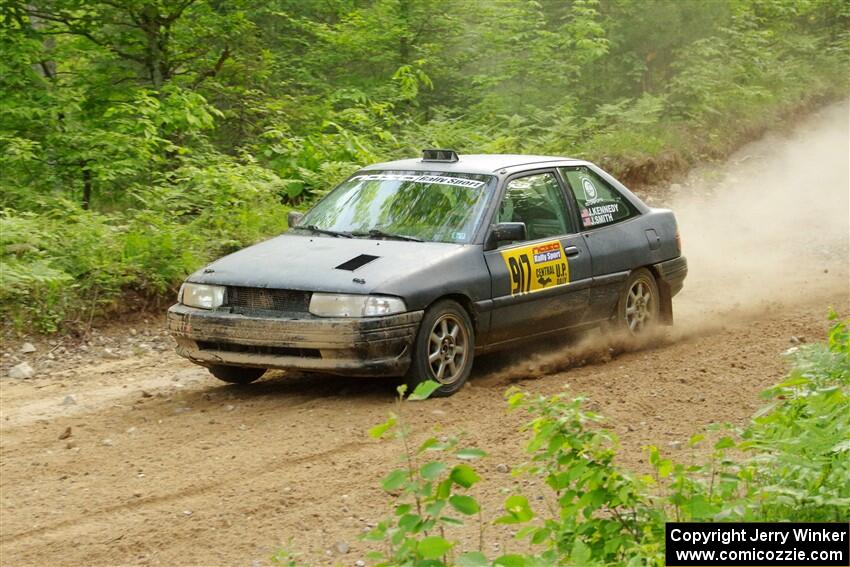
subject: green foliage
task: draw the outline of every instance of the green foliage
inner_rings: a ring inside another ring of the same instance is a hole
[[[790,111],[847,93],[850,9],[844,0],[721,0],[710,2],[610,0],[526,1],[372,0],[353,2],[139,0],[128,3],[73,0],[8,1],[0,7],[0,208],[12,234],[2,254],[3,276],[15,289],[2,291],[0,310],[20,328],[55,329],[122,300],[125,294],[169,294],[185,275],[217,255],[280,232],[286,207],[307,207],[364,163],[417,154],[424,147],[450,147],[467,153],[533,153],[571,155],[593,159],[627,182],[652,182],[705,157],[723,155]],[[15,251],[28,240],[16,230],[24,223],[40,238],[37,250]],[[79,251],[54,244],[61,240],[88,247]]]
[[[738,474],[740,479],[750,481],[742,495],[745,500],[757,502],[757,507],[743,506],[742,518],[774,518],[793,517],[801,521],[841,521],[850,506],[850,336],[847,321],[839,321],[834,312],[831,317],[835,322],[830,330],[827,344],[804,345],[791,354],[795,363],[793,370],[787,379],[764,393],[771,403],[755,416],[752,423],[741,434],[742,440],[736,447],[753,455]],[[729,510],[730,515],[740,510]]]
[[[486,455],[478,448],[458,448],[458,438],[440,439],[432,436],[413,448],[409,428],[402,417],[405,402],[426,400],[441,385],[432,381],[421,383],[405,401],[406,387],[400,386],[396,413],[391,414],[387,421],[371,429],[369,433],[372,437],[379,438],[390,435],[401,440],[404,449],[403,466],[392,471],[383,478],[382,489],[396,495],[396,503],[392,516],[384,520],[362,537],[367,541],[383,542],[385,551],[371,553],[370,557],[378,565],[432,565],[454,564],[454,549],[459,543],[446,537],[446,530],[464,525],[464,517],[480,515],[480,507],[475,497],[468,492],[482,479],[466,462]],[[468,561],[469,557],[459,556],[458,564]]]
[[[126,289],[134,289],[140,296],[154,298],[173,291],[188,274],[213,257],[230,252],[284,230],[289,207],[280,204],[281,182],[260,167],[220,163],[210,166],[187,166],[176,170],[158,184],[134,190],[127,200],[134,205],[121,212],[98,212],[82,209],[78,203],[63,198],[50,202],[51,208],[41,214],[7,209],[0,211],[0,281],[0,313],[18,327],[50,332],[64,325],[88,326],[94,313],[114,310],[122,311],[136,306],[127,302]]]
[[[553,564],[559,559],[579,552],[586,561],[605,564],[624,562],[647,533],[642,533],[657,519],[645,505],[641,484],[615,466],[616,437],[606,430],[591,427],[601,417],[582,409],[584,398],[567,399],[565,395],[546,396],[530,396],[517,392],[509,392],[508,404],[514,409],[522,408],[534,417],[523,429],[532,436],[525,450],[532,456],[531,463],[519,470],[540,477],[553,492],[554,506],[560,511],[557,517],[545,519],[537,526],[527,528],[519,533],[532,543],[546,547],[543,557]],[[523,523],[530,521],[534,517],[523,496],[513,496],[505,503],[508,514],[496,522]]]
[[[787,379],[763,393],[769,402],[745,427],[713,426],[708,434],[717,438],[704,463],[681,464],[663,456],[655,446],[647,448],[654,475],[635,478],[615,463],[617,441],[615,435],[600,427],[601,417],[583,409],[584,398],[532,395],[515,390],[507,392],[508,407],[528,413],[531,419],[520,429],[530,437],[525,448],[530,460],[514,472],[539,478],[550,491],[549,498],[533,506],[525,495],[515,492],[507,497],[500,515],[486,517],[474,492],[482,479],[468,461],[487,455],[478,448],[460,448],[458,438],[430,437],[414,447],[412,431],[403,418],[405,387],[400,387],[396,411],[369,432],[373,438],[393,437],[402,443],[402,465],[385,476],[381,486],[395,498],[393,513],[362,537],[380,547],[368,556],[377,566],[430,565],[529,567],[563,565],[664,565],[664,524],[668,521],[842,521],[850,501],[850,320],[840,321],[834,312],[827,343],[806,345],[789,353],[795,364]],[[517,549],[489,559],[481,544],[468,550],[452,533],[474,516],[483,535],[485,523],[516,526]],[[438,385],[426,382],[406,400],[425,400]],[[704,442],[707,435],[696,434],[688,441],[691,448]],[[293,558],[281,551],[281,561]]]
[[[842,521],[850,504],[850,379],[849,320],[839,321],[834,313],[830,317],[836,321],[830,330],[827,344],[806,345],[789,353],[796,364],[787,379],[762,394],[770,403],[757,413],[745,428],[720,437],[714,444],[708,464],[686,466],[662,457],[656,448],[650,447],[650,461],[656,472],[655,478],[666,488],[666,493],[656,497],[652,504],[676,521]],[[703,441],[702,435],[693,437],[691,444],[695,445]],[[655,559],[662,561],[660,553]]]

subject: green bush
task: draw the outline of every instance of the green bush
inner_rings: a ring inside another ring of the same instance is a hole
[[[405,387],[401,386],[399,390],[398,413],[391,414],[387,421],[371,429],[369,435],[378,438],[393,434],[402,441],[405,451],[403,457],[404,466],[391,471],[382,482],[383,490],[397,494],[398,502],[391,516],[364,535],[364,540],[384,542],[386,551],[372,553],[369,557],[379,565],[403,565],[437,561],[454,555],[452,551],[456,544],[443,537],[447,530],[464,524],[464,519],[471,516],[480,518],[480,508],[470,489],[482,479],[468,463],[486,454],[477,448],[458,448],[458,439],[439,440],[436,436],[429,438],[415,448],[410,446],[409,430],[402,417]],[[433,381],[419,385],[406,400],[413,401],[426,399],[439,385]],[[474,552],[457,556],[457,564],[473,564],[481,554]],[[428,460],[433,455],[442,456],[442,460]]]
[[[110,311],[123,311],[136,307],[133,294],[154,299],[172,294],[189,273],[215,258],[284,231],[289,207],[281,204],[282,182],[265,168],[220,161],[206,166],[188,165],[175,171],[160,184],[133,191],[134,208],[109,213],[85,210],[76,202],[61,198],[44,201],[41,214],[5,209],[0,214],[0,313],[17,328],[52,332],[63,326],[87,326],[94,315]]]
[[[23,328],[34,327],[42,331],[54,331],[72,312],[87,310],[111,297],[125,282],[120,250],[116,242],[118,231],[110,225],[108,216],[81,210],[75,203],[64,201],[52,214],[38,215],[31,213],[20,214],[7,210],[0,213],[0,242],[2,246],[2,272],[0,276],[0,306],[4,316]]]

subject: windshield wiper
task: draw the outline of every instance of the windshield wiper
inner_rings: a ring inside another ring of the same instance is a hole
[[[300,229],[308,230],[315,233],[324,234],[332,236],[339,237],[352,238],[352,234],[347,232],[337,231],[326,229],[320,228],[314,224],[309,224],[311,225],[298,226],[294,227]]]
[[[374,238],[382,238],[402,240],[406,241],[423,242],[423,240],[419,238],[406,235],[389,233],[379,229],[371,229],[366,232],[355,232],[349,233],[353,236],[362,237],[366,236]]]

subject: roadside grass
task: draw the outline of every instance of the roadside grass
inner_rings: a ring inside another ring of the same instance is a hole
[[[515,491],[506,498],[502,515],[486,518],[472,488],[483,481],[473,465],[486,451],[475,447],[465,447],[457,437],[434,436],[413,447],[410,424],[405,418],[405,404],[426,399],[439,385],[429,381],[409,394],[401,386],[395,411],[368,432],[371,437],[393,439],[401,446],[400,466],[383,477],[382,488],[395,498],[395,505],[378,525],[361,536],[376,547],[366,558],[375,566],[531,567],[561,565],[664,565],[664,524],[668,521],[825,521],[845,521],[850,504],[850,319],[841,321],[834,312],[826,342],[793,347],[785,355],[794,362],[787,379],[763,392],[766,405],[742,428],[714,427],[724,433],[713,445],[705,462],[688,465],[667,457],[655,446],[646,447],[653,474],[637,476],[614,463],[618,448],[616,435],[600,426],[603,417],[584,408],[584,398],[563,394],[543,396],[512,389],[506,395],[509,410],[525,412],[530,419],[520,430],[526,437],[526,462],[514,467],[513,476],[532,477],[548,488],[549,494],[542,502]],[[484,530],[487,525],[516,526],[516,550],[493,558],[486,553]],[[453,535],[458,528],[470,523],[479,527],[480,540],[470,548]],[[281,549],[272,558],[277,565],[298,566],[298,554]],[[706,436],[698,433],[688,441],[692,447],[706,442]]]

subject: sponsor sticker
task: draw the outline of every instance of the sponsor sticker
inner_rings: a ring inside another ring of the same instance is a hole
[[[367,181],[400,181],[427,184],[435,184],[471,188],[478,188],[485,185],[484,181],[463,178],[432,175],[387,174],[382,173],[380,174],[366,174],[353,177],[352,180]]]
[[[585,194],[586,200],[588,204],[596,202],[598,199],[598,193],[596,188],[592,181],[587,177],[582,177],[581,180],[582,186]]]
[[[529,293],[568,284],[570,280],[569,273],[569,267],[559,240],[510,249],[500,252],[508,270],[512,295]]]

